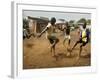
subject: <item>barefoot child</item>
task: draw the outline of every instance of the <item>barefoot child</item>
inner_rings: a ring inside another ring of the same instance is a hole
[[[52,56],[53,56],[57,55],[55,53],[55,47],[56,45],[59,41],[60,40],[56,37],[55,32],[55,26],[56,20],[53,16],[53,19],[52,17],[49,24],[48,22],[48,24],[44,30],[40,33],[41,34],[37,36],[40,37],[41,37],[41,36],[45,31],[46,33],[46,37],[49,41],[51,45],[50,47],[51,49]]]
[[[86,28],[86,22],[84,22],[83,27],[83,28],[80,32],[80,37],[78,41],[76,42],[71,51],[75,48],[77,44],[81,43],[80,48],[79,54],[78,57],[82,56],[81,55],[82,47],[86,45],[89,41],[89,33],[87,29]]]
[[[68,41],[67,46],[67,50],[69,50],[70,46],[70,25],[69,27],[68,22],[66,22],[64,28],[63,26],[64,35],[64,39],[63,44],[64,46],[67,39]]]

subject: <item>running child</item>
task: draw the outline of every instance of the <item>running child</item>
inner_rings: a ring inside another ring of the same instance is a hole
[[[48,23],[48,24],[44,30],[38,35],[38,37],[42,37],[41,36],[45,31],[46,33],[46,37],[49,41],[51,45],[50,47],[51,49],[52,56],[56,56],[55,52],[55,48],[56,44],[60,41],[59,40],[56,36],[55,31],[55,26],[56,20],[53,16],[50,21],[50,23]]]
[[[64,38],[63,45],[65,45],[65,43],[68,39],[67,46],[67,50],[69,50],[70,46],[70,40],[71,42],[70,37],[70,27],[68,23],[69,22],[66,22],[63,28],[64,34]]]
[[[77,44],[81,43],[80,48],[79,54],[78,57],[82,56],[81,55],[83,45],[84,47],[89,41],[89,32],[87,28],[86,30],[86,24],[87,26],[86,22],[84,22],[83,27],[83,28],[80,32],[80,37],[78,41],[76,42],[71,51],[72,53],[72,51],[77,45]]]

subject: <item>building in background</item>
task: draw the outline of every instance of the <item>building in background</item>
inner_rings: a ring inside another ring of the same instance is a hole
[[[29,26],[30,33],[34,33],[32,32],[36,33],[40,33],[47,25],[49,21],[49,19],[44,17],[38,17],[40,18],[36,17],[32,17],[28,16]]]

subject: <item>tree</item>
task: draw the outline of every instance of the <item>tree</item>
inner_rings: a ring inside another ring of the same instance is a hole
[[[74,24],[75,20],[70,20],[69,23],[70,26],[74,27]]]
[[[89,18],[87,21],[88,26],[89,25],[91,25],[91,20]]]
[[[75,21],[73,20],[71,20],[68,22],[73,24]]]
[[[86,19],[84,18],[82,18],[78,20],[77,23],[82,23],[86,22]]]

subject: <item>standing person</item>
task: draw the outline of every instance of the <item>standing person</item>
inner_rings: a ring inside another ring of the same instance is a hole
[[[63,45],[65,45],[66,40],[68,40],[67,45],[67,50],[69,50],[70,46],[70,40],[71,42],[70,37],[70,27],[68,23],[69,22],[66,22],[63,28],[64,34],[64,38]]]
[[[75,44],[71,50],[72,53],[72,51],[76,46],[77,44],[81,43],[80,48],[79,54],[78,57],[82,56],[81,55],[82,47],[86,45],[89,41],[89,33],[87,29],[86,28],[86,24],[87,26],[86,22],[84,22],[83,27],[83,28],[80,32],[80,38],[79,39]]]
[[[60,40],[56,37],[55,32],[55,26],[56,20],[53,16],[50,21],[50,23],[48,23],[48,24],[44,30],[38,35],[38,37],[42,37],[41,36],[45,31],[46,33],[46,37],[49,41],[51,45],[50,47],[51,49],[52,56],[56,56],[55,51],[55,47],[56,45],[59,41]]]
[[[31,36],[35,37],[34,31],[33,33],[30,33],[29,24],[29,20],[27,16],[24,20],[23,18],[23,39],[27,38],[28,40]]]

